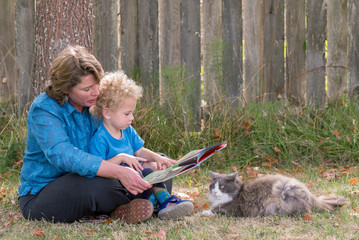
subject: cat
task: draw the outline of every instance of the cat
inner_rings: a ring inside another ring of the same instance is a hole
[[[325,210],[330,212],[345,205],[345,201],[344,197],[332,195],[324,195],[317,197],[312,194],[304,184],[293,178],[290,178],[283,175],[268,175],[244,182],[237,178],[237,173],[225,174],[216,173],[210,171],[210,175],[212,180],[209,187],[210,191],[209,199],[212,203],[211,209],[203,211],[201,215],[208,216],[213,216],[219,214],[223,214],[238,217],[254,217],[263,216],[286,215],[300,215],[306,213],[312,213],[313,209],[321,210]]]

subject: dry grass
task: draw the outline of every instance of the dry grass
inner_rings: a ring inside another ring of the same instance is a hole
[[[180,153],[185,153],[192,149],[204,147],[226,139],[229,143],[227,148],[216,154],[196,171],[177,177],[174,182],[174,193],[178,195],[187,194],[195,203],[197,207],[192,215],[178,220],[166,221],[155,218],[140,224],[126,224],[118,220],[107,223],[89,223],[57,224],[24,220],[20,214],[17,199],[17,190],[19,183],[19,168],[25,147],[26,131],[25,118],[16,119],[14,114],[9,114],[6,107],[0,107],[3,111],[0,121],[0,239],[164,239],[163,236],[169,239],[359,239],[359,182],[350,185],[349,180],[359,176],[358,168],[359,148],[359,120],[359,109],[356,105],[342,106],[335,108],[329,108],[325,111],[313,111],[307,108],[297,113],[262,105],[249,107],[230,116],[224,111],[218,111],[209,119],[200,135],[185,135],[181,129],[182,122],[176,118],[170,120],[152,110],[139,115],[136,129],[145,140],[148,148],[165,153],[174,158]],[[307,184],[312,184],[310,190],[316,194],[335,193],[346,197],[348,204],[338,211],[330,214],[317,212],[310,215],[310,219],[302,217],[245,218],[239,219],[223,216],[213,218],[203,217],[199,214],[207,205],[208,170],[220,170],[224,172],[232,172],[236,167],[247,180],[250,176],[248,169],[259,165],[261,173],[266,173],[268,169],[276,171],[275,167],[282,170],[284,174],[295,177]],[[357,169],[350,172],[346,165],[350,163]]]
[[[185,198],[190,198],[194,201],[196,208],[193,214],[178,220],[164,221],[154,217],[148,221],[138,224],[126,224],[118,220],[107,223],[88,223],[56,224],[45,222],[27,221],[22,218],[18,208],[16,198],[18,182],[18,178],[4,180],[2,187],[2,196],[0,212],[0,239],[7,239],[164,239],[164,235],[168,239],[304,239],[359,239],[359,207],[358,184],[351,184],[347,181],[355,176],[343,174],[333,181],[326,180],[319,172],[312,170],[317,168],[309,167],[303,171],[292,170],[286,174],[297,178],[307,184],[311,183],[311,191],[316,194],[336,193],[347,197],[348,204],[338,211],[331,213],[315,212],[309,216],[287,217],[245,218],[237,218],[222,216],[212,218],[202,217],[200,213],[208,205],[207,198],[208,174],[205,168],[195,172],[177,177],[174,186],[174,193]],[[227,172],[232,172],[229,168]]]

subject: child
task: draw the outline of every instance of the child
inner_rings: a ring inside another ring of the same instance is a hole
[[[121,158],[116,158],[118,162],[115,163],[130,167],[140,172],[143,177],[153,172],[151,163],[156,163],[158,169],[163,169],[177,162],[176,161],[162,156],[144,147],[144,141],[140,138],[131,124],[134,119],[133,114],[135,110],[137,101],[142,95],[142,88],[121,71],[117,72],[109,73],[105,75],[100,84],[100,94],[95,104],[90,110],[93,115],[104,120],[91,140],[89,147],[89,152],[98,156],[106,160],[120,154]],[[134,196],[137,197],[146,198],[152,202],[155,210],[157,209],[159,217],[163,219],[172,219],[184,216],[192,212],[194,207],[192,202],[182,200],[166,191],[164,183],[157,183],[150,189],[141,194]],[[156,201],[160,204],[158,208]]]

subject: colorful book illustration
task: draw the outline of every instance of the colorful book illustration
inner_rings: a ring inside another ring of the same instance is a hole
[[[177,164],[171,166],[166,169],[153,172],[145,177],[144,180],[152,184],[165,181],[186,172],[194,168],[199,167],[202,162],[209,158],[217,151],[221,150],[227,146],[227,142],[225,141],[218,144],[208,147],[204,149],[194,150],[186,154],[186,155],[179,159]]]

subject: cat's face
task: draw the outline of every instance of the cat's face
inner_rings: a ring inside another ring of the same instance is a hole
[[[221,174],[213,172],[209,172],[212,180],[209,187],[210,193],[209,197],[212,202],[218,200],[222,200],[222,199],[231,197],[238,191],[241,184],[241,183],[239,179],[237,179],[237,173],[229,174]]]

